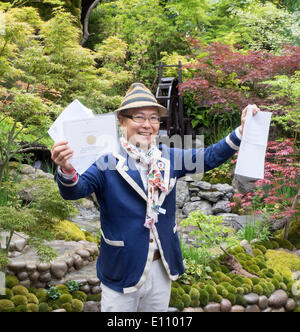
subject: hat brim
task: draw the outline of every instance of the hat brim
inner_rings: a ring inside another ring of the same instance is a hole
[[[142,102],[135,102],[131,103],[128,105],[118,108],[115,112],[119,112],[123,110],[130,109],[146,107],[157,107],[159,112],[160,117],[161,116],[167,114],[167,109],[163,106],[159,104],[150,102],[140,101]]]

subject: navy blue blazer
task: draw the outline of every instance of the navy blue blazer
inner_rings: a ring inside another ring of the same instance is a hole
[[[184,273],[184,269],[175,217],[176,205],[176,180],[190,173],[207,171],[220,165],[233,155],[239,149],[240,141],[235,131],[217,143],[205,149],[192,149],[188,150],[169,148],[164,145],[160,146],[164,171],[162,175],[168,188],[166,192],[160,193],[159,202],[161,209],[158,220],[151,230],[144,227],[146,208],[147,194],[144,189],[141,177],[133,162],[122,148],[118,153],[101,158],[96,162],[74,182],[58,172],[57,181],[62,197],[67,200],[74,200],[88,196],[94,192],[99,203],[101,224],[101,239],[100,252],[97,262],[97,276],[103,284],[119,292],[128,293],[138,290],[146,279],[153,259],[155,240],[159,248],[164,266],[171,280],[176,280],[180,274]]]

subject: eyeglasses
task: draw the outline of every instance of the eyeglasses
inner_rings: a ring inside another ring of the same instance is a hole
[[[122,116],[130,119],[137,123],[141,123],[139,124],[146,123],[144,122],[148,119],[149,120],[151,124],[159,124],[160,122],[160,117],[155,115],[153,115],[149,118],[144,117],[146,116],[140,115],[132,115],[122,114]]]

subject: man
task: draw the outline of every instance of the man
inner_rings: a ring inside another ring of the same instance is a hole
[[[160,116],[166,112],[165,108],[158,104],[152,93],[142,83],[134,83],[127,92],[117,113],[121,131],[119,153],[101,158],[79,177],[69,160],[73,153],[64,140],[53,145],[52,158],[58,166],[58,185],[63,198],[72,200],[85,197],[95,192],[100,206],[101,224],[101,242],[100,253],[97,263],[97,274],[101,282],[102,292],[101,311],[166,311],[169,303],[172,280],[176,280],[184,271],[175,217],[176,191],[176,179],[197,171],[206,171],[222,164],[238,150],[246,116],[247,108],[242,113],[241,126],[221,141],[205,149],[195,149],[185,150],[167,147],[163,145],[157,147],[154,142],[159,130]],[[253,115],[260,110],[253,104]]]

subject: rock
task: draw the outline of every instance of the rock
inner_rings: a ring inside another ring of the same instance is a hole
[[[91,293],[93,294],[97,294],[101,293],[101,289],[100,286],[95,286],[91,289]]]
[[[232,307],[232,306],[231,302],[227,299],[223,298],[220,304],[220,308],[221,312],[230,312],[230,311]]]
[[[74,260],[74,265],[77,270],[82,268],[84,264],[83,261],[84,260],[80,257],[82,256],[76,255],[73,256]]]
[[[252,247],[247,240],[244,240],[240,242],[240,245],[245,248],[246,253],[252,256],[254,256],[254,254],[252,248]]]
[[[51,266],[50,264],[46,263],[38,263],[37,266],[38,271],[43,273],[44,272],[49,271]]]
[[[215,215],[220,216],[221,216],[223,221],[223,225],[226,226],[233,227],[235,230],[236,231],[240,230],[242,227],[242,225],[238,223],[238,216],[237,214],[229,213],[218,213]]]
[[[191,203],[192,202],[199,201],[201,200],[201,198],[197,196],[194,196],[190,198]]]
[[[21,281],[28,279],[28,273],[25,271],[21,271],[23,272],[19,272],[17,275],[17,278]]]
[[[186,307],[188,308],[184,308],[182,312],[204,312],[204,310],[200,307]]]
[[[37,268],[36,263],[29,263],[26,265],[26,269],[28,272],[29,273],[35,272]]]
[[[51,311],[53,312],[66,312],[66,310],[64,309],[57,309],[55,310]]]
[[[69,256],[64,259],[66,264],[67,264],[69,269],[70,268],[73,266],[74,262],[74,258],[71,256]]]
[[[82,286],[81,285],[80,290],[86,293],[87,294],[89,294],[91,289],[89,285],[87,284]]]
[[[198,196],[211,202],[215,203],[223,197],[223,193],[218,191],[214,192],[210,192],[200,191],[198,192]]]
[[[259,308],[263,310],[267,308],[268,306],[268,298],[265,296],[260,296],[259,299],[258,304]]]
[[[289,298],[287,301],[286,305],[285,306],[286,311],[291,312],[295,309],[296,305],[296,303],[294,299]]]
[[[272,312],[272,308],[268,307],[265,309],[261,311],[263,312]]]
[[[212,213],[212,211],[211,204],[210,204],[206,201],[197,201],[195,202],[189,202],[185,204],[182,210],[184,214],[188,216],[190,212],[194,212],[195,211],[200,210],[206,215],[211,215]]]
[[[81,250],[77,250],[77,252],[75,252],[83,258],[81,259],[88,259],[90,256],[90,252],[86,250],[82,249]]]
[[[234,189],[231,185],[224,183],[226,184],[218,184],[212,185],[212,187],[211,188],[215,190],[219,191],[223,193],[234,193]]]
[[[243,296],[243,297],[246,302],[250,305],[254,305],[257,304],[259,300],[259,296],[255,293],[250,293]]]
[[[55,278],[60,279],[64,277],[68,270],[68,266],[65,261],[56,261],[51,264],[51,268],[50,269],[51,273]]]
[[[285,312],[285,311],[284,307],[280,307],[282,308],[278,308],[272,309],[272,312]]]
[[[91,278],[87,280],[88,284],[94,286],[98,286],[100,284],[100,280],[97,278]]]
[[[218,303],[210,302],[212,303],[208,303],[204,308],[204,312],[220,312],[220,304]]]
[[[242,306],[238,305],[234,305],[234,307],[233,305],[230,311],[231,312],[245,312],[245,308]]]
[[[300,250],[298,250],[294,253],[299,257],[300,257]]]
[[[201,189],[202,190],[211,190],[212,186],[211,184],[205,181],[195,181],[197,182],[193,182],[192,185],[193,186]]]
[[[185,202],[187,202],[189,198],[189,189],[188,185],[186,181],[177,181],[176,188],[176,205],[182,208]]]
[[[40,274],[38,271],[37,271],[33,272],[33,273],[29,275],[29,279],[34,282],[39,280]]]
[[[31,174],[35,174],[35,169],[31,166],[26,164],[22,164],[22,167],[21,165],[19,172],[20,170],[20,173],[28,175]]]
[[[231,212],[231,208],[229,206],[230,201],[226,199],[222,200],[221,200],[214,204],[212,208],[212,212],[213,214],[222,213],[227,213]]]
[[[83,312],[101,312],[101,306],[99,302],[92,301],[88,301],[84,303],[84,305]]]
[[[257,180],[256,178],[252,178],[239,175],[235,174],[233,178],[232,185],[234,189],[234,191],[244,195],[249,192],[252,192],[255,188],[255,183]]]
[[[252,305],[248,305],[245,310],[245,312],[261,312],[260,307],[259,309],[258,305],[254,305],[256,304]]]
[[[26,245],[26,239],[19,239],[14,241],[14,246],[15,250],[20,251],[18,252],[22,252]]]
[[[275,290],[277,291],[273,292],[269,298],[269,299],[268,303],[270,307],[279,308],[285,306],[286,302],[287,304],[288,297],[285,291],[281,290]]]
[[[25,262],[15,261],[17,262],[13,262],[8,265],[9,270],[16,272],[20,272],[24,270],[25,270],[26,266],[26,263]]]
[[[50,272],[45,272],[41,273],[39,277],[39,281],[46,283],[50,281],[51,281],[51,279],[52,277]]]
[[[31,284],[31,281],[28,279],[20,281],[20,285],[25,286],[23,287],[29,288]]]

